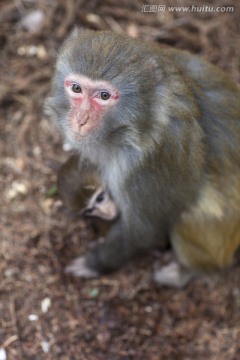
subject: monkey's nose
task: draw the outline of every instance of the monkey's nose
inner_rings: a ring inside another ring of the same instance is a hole
[[[86,116],[81,116],[83,117],[79,117],[77,121],[78,125],[82,126],[86,124],[88,120],[88,117]]]

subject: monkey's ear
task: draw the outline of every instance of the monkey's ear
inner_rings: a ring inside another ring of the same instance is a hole
[[[82,32],[86,30],[84,27],[74,26],[73,30],[70,33],[68,37],[68,39],[72,39],[78,37],[81,33]]]
[[[81,28],[79,28],[79,27],[75,25],[69,36],[69,37],[73,38],[78,36],[81,30]]]

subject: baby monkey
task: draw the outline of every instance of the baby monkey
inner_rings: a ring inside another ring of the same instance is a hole
[[[111,222],[117,218],[118,214],[116,206],[109,193],[101,186],[99,174],[97,172],[95,168],[94,169],[89,166],[80,173],[78,166],[79,162],[79,156],[73,155],[59,168],[57,180],[59,193],[65,206],[74,212],[79,213],[86,219],[92,218],[91,222],[97,230],[102,236],[107,232]]]
[[[87,220],[100,238],[102,241],[112,225],[119,215],[116,206],[109,193],[102,187],[99,174],[96,170],[96,168],[88,165],[81,167],[81,172],[79,166],[79,156],[73,154],[59,169],[57,178],[58,190],[64,205],[72,211],[79,214],[86,220]],[[80,264],[81,260],[77,259],[67,266],[65,270],[66,273],[72,273],[79,274],[79,265],[81,268],[81,276],[83,273]],[[83,274],[85,278],[98,276],[95,271],[87,271]]]

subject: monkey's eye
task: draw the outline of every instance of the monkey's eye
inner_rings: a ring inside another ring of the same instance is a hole
[[[104,91],[100,93],[100,96],[102,100],[108,100],[110,98],[110,94],[108,92]]]
[[[75,83],[74,85],[73,83],[71,88],[74,93],[81,93],[82,91],[81,87],[79,86],[81,85],[79,85]]]
[[[97,203],[101,203],[104,199],[104,192],[102,192],[97,196],[96,201]]]

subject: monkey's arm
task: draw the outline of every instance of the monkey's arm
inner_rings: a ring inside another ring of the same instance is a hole
[[[137,234],[132,235],[126,233],[125,224],[119,219],[110,229],[104,242],[97,245],[90,252],[83,256],[81,256],[74,260],[71,264],[67,266],[66,271],[67,273],[71,273],[76,276],[87,278],[96,277],[103,273],[107,273],[118,269],[125,263],[136,255],[149,249],[154,247],[154,241],[150,234],[145,238],[140,232],[138,237],[134,238],[132,237]]]
[[[123,236],[121,229],[121,222],[119,222],[114,225],[111,228],[104,243],[98,244],[89,252],[85,255],[77,258],[65,268],[67,273],[72,273],[73,275],[85,278],[97,277],[102,273],[107,273],[117,269],[125,262],[136,254],[136,249],[132,247],[130,242]]]

